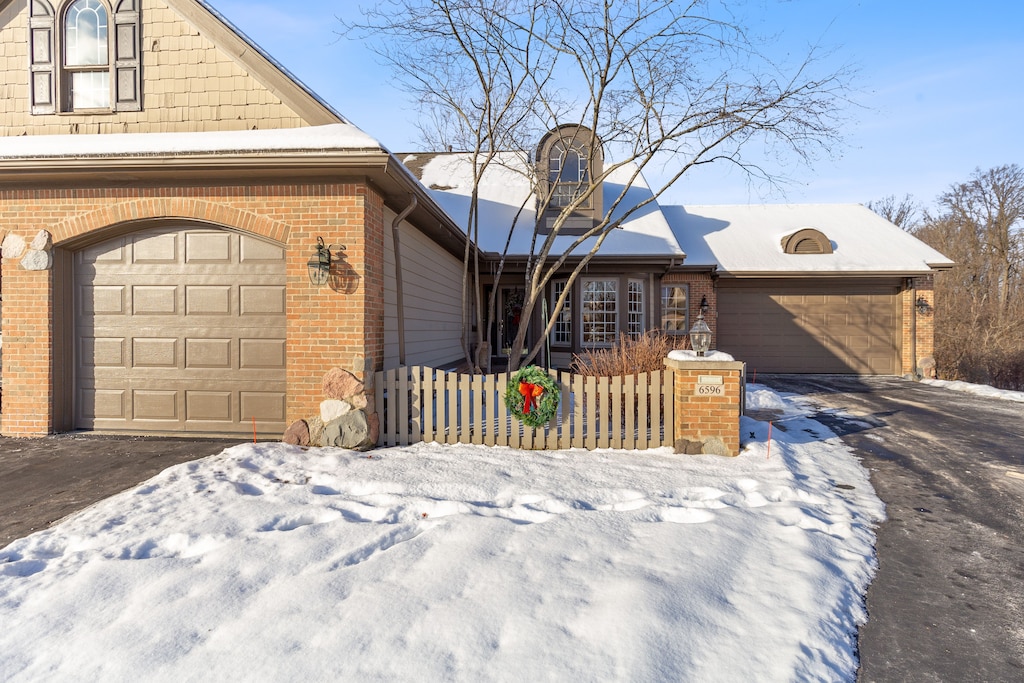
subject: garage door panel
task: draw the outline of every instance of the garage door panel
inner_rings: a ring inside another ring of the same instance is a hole
[[[896,374],[898,370],[899,340],[898,284],[886,285],[861,282],[797,283],[781,281],[722,282],[718,294],[718,347],[763,372],[816,372],[872,374]]]
[[[132,240],[132,263],[137,264],[177,263],[179,254],[178,247],[179,233],[171,233],[152,235],[137,235]]]
[[[225,233],[187,233],[185,237],[185,259],[187,263],[214,263],[225,264],[232,263],[232,235]]]
[[[186,315],[230,315],[232,310],[232,285],[226,284],[222,285],[191,285],[185,287]]]
[[[184,227],[156,229],[115,239],[78,252],[75,259],[76,325],[76,424],[79,428],[163,432],[251,433],[253,417],[261,431],[279,433],[284,429],[286,397],[285,356],[285,250],[280,246],[234,232]]]

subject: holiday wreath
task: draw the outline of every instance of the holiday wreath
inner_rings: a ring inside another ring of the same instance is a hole
[[[521,369],[513,375],[506,389],[504,400],[506,406],[518,420],[531,427],[538,428],[546,424],[555,414],[559,403],[560,390],[544,369],[532,365]]]

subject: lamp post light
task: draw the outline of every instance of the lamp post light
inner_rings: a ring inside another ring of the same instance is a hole
[[[691,345],[698,357],[704,357],[710,347],[712,334],[710,329],[704,320],[704,314],[702,310],[697,320],[689,332]]]
[[[919,296],[916,301],[915,304],[918,314],[923,316],[929,314],[931,307],[927,299],[922,296]]]

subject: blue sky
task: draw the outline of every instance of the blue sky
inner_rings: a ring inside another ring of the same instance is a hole
[[[960,1],[938,0],[752,0],[760,19],[751,29],[778,37],[771,43],[777,59],[800,56],[813,43],[833,50],[831,62],[857,67],[852,104],[845,107],[844,145],[834,158],[819,158],[809,171],[791,161],[778,169],[793,179],[782,192],[750,185],[745,177],[725,167],[702,168],[669,191],[664,203],[835,202],[865,202],[892,194],[901,197],[908,192],[926,207],[952,183],[966,180],[974,169],[1024,162],[1024,73],[1024,3],[989,0]],[[355,124],[395,151],[421,150],[414,124],[418,111],[364,44],[338,36],[337,16],[358,17],[358,2],[317,0],[287,4],[236,0],[209,0],[213,6]]]

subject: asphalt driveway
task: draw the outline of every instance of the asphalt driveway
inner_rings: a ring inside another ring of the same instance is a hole
[[[217,453],[229,446],[237,444],[239,440],[138,437],[117,437],[76,434],[72,433],[37,439],[0,438],[0,548],[17,539],[49,525],[100,500],[132,487],[171,466]]]
[[[951,391],[895,378],[864,378],[833,376],[761,375],[758,380],[779,391],[804,394],[821,409],[815,418],[829,426],[861,457],[879,497],[886,503],[888,519],[877,530],[879,570],[867,596],[868,622],[859,632],[860,682],[915,681],[1024,681],[1024,404]]]

